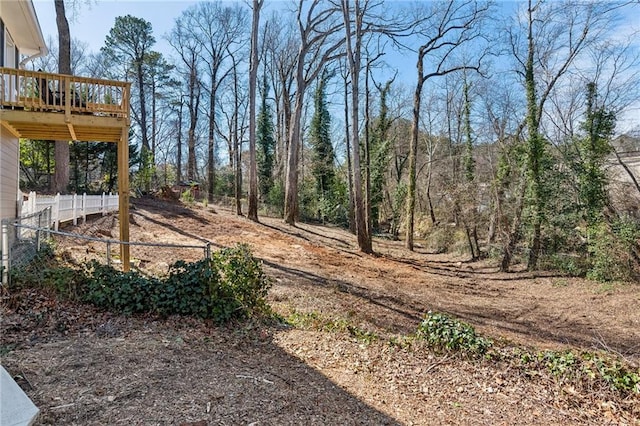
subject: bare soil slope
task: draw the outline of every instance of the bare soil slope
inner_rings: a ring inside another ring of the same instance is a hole
[[[268,299],[276,311],[286,316],[296,311],[347,322],[381,337],[369,345],[345,332],[247,325],[237,331],[183,318],[124,317],[58,301],[35,291],[8,299],[3,304],[3,347],[13,349],[1,359],[10,372],[23,378],[23,386],[43,411],[42,424],[175,424],[199,420],[218,424],[640,424],[640,402],[636,396],[618,400],[603,389],[575,389],[544,375],[531,377],[506,365],[436,356],[425,350],[390,345],[388,340],[414,332],[423,314],[429,310],[446,312],[473,324],[481,334],[537,348],[606,349],[637,365],[640,358],[640,287],[636,284],[605,285],[548,274],[500,273],[490,261],[469,263],[463,258],[403,250],[401,242],[375,240],[375,256],[359,254],[354,238],[342,229],[304,224],[292,228],[278,219],[262,218],[258,225],[219,207],[195,208],[149,199],[137,199],[132,214],[132,241],[196,244],[211,240],[213,248],[248,242],[276,281]],[[131,253],[141,267],[162,272],[176,259],[196,260],[203,251],[135,247]],[[117,221],[107,216],[78,227],[74,232],[96,235],[117,235]],[[101,248],[68,241],[59,241],[74,258],[95,257]]]

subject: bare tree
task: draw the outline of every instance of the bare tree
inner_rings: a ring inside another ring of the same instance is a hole
[[[367,225],[367,218],[362,189],[362,174],[360,164],[360,139],[359,116],[359,83],[361,67],[361,53],[363,33],[363,19],[365,9],[361,8],[360,0],[354,0],[353,9],[350,5],[349,0],[342,0],[341,4],[346,36],[346,56],[349,66],[349,74],[351,78],[351,125],[352,133],[351,140],[352,146],[353,186],[356,236],[360,250],[365,253],[373,253],[370,229]]]
[[[202,46],[190,33],[186,31],[192,25],[189,15],[184,15],[176,19],[175,25],[167,39],[169,43],[176,51],[182,63],[178,70],[186,77],[186,91],[187,93],[186,104],[189,115],[189,123],[187,141],[187,179],[193,182],[196,178],[197,172],[196,149],[196,129],[198,122],[198,117],[201,94],[201,86],[199,80],[199,63]]]
[[[296,60],[296,69],[295,73],[296,87],[295,103],[290,126],[289,147],[287,157],[285,192],[284,219],[287,224],[295,224],[298,213],[298,171],[300,154],[301,122],[304,105],[304,98],[307,86],[316,79],[326,63],[340,55],[339,50],[344,43],[344,39],[336,39],[336,34],[342,28],[338,13],[339,9],[330,4],[317,0],[313,0],[306,5],[303,0],[299,0],[296,13],[299,33],[299,48]]]
[[[526,157],[522,164],[522,168],[518,204],[509,235],[505,242],[501,269],[507,270],[511,262],[512,253],[522,233],[522,212],[527,209],[531,229],[529,245],[528,269],[537,269],[541,248],[542,230],[545,219],[544,214],[548,196],[543,187],[546,168],[544,159],[548,154],[548,142],[542,133],[546,104],[563,78],[570,73],[578,58],[596,41],[605,38],[614,14],[621,5],[591,2],[557,3],[534,2],[529,0],[526,9],[507,30],[509,46],[517,67],[516,72],[521,78],[526,90],[527,100],[527,111],[518,133],[526,129]]]
[[[276,110],[276,176],[282,182],[286,165],[290,131],[289,127],[291,122],[294,91],[295,74],[298,43],[294,33],[295,28],[291,20],[284,19],[279,11],[274,13],[265,24],[265,32],[263,40],[263,47],[265,51],[265,64],[271,79],[271,86],[273,90]]]
[[[223,6],[221,1],[199,3],[184,12],[192,16],[192,26],[190,30],[195,38],[199,40],[202,46],[202,59],[207,65],[207,70],[210,80],[206,90],[209,97],[208,110],[208,137],[207,164],[208,200],[213,201],[215,182],[216,146],[215,136],[217,101],[217,94],[221,84],[231,72],[231,67],[224,68],[225,61],[229,58],[229,54],[244,45],[247,22],[246,10],[239,5],[229,6]],[[235,44],[236,48],[232,48]]]
[[[432,3],[431,10],[427,12],[426,28],[422,36],[426,41],[418,48],[417,73],[417,82],[414,94],[413,121],[410,143],[409,160],[409,177],[406,202],[406,232],[405,245],[409,250],[413,250],[416,176],[416,162],[418,142],[422,91],[425,82],[432,78],[464,70],[480,70],[480,58],[474,65],[452,60],[454,53],[462,47],[480,38],[481,34],[478,25],[488,10],[488,6],[474,1],[467,1],[461,2],[452,0],[444,4],[440,3]],[[424,62],[426,57],[430,58],[431,68],[425,72]]]
[[[249,75],[249,177],[248,210],[248,218],[254,221],[258,221],[257,205],[258,197],[257,172],[256,147],[256,97],[257,75],[259,62],[258,55],[258,37],[260,13],[264,0],[253,0],[252,13],[251,46],[250,66]]]

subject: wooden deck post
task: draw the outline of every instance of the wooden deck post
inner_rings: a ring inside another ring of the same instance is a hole
[[[128,142],[129,126],[122,127],[122,132],[117,151],[118,165],[118,179],[119,201],[120,240],[123,242],[129,242],[129,151]],[[130,271],[130,245],[121,243],[120,252],[123,270]]]

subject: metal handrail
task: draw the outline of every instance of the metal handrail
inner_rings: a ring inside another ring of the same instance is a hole
[[[175,248],[200,249],[204,251],[204,258],[211,258],[211,242],[205,240],[207,244],[199,245],[173,244],[169,243],[152,243],[142,242],[122,241],[115,239],[106,239],[77,234],[56,230],[28,225],[24,225],[15,221],[11,224],[17,228],[21,228],[36,231],[36,233],[45,232],[48,234],[61,236],[95,242],[105,243],[107,247],[107,263],[110,264],[110,248],[111,244],[134,246],[159,247],[166,248]]]

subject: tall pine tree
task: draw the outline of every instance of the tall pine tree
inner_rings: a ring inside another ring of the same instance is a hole
[[[259,191],[261,199],[264,201],[273,187],[273,174],[274,160],[276,141],[274,135],[273,115],[270,106],[267,101],[269,89],[266,71],[263,76],[262,95],[262,102],[258,116],[256,141],[257,145],[257,155],[258,171]]]

